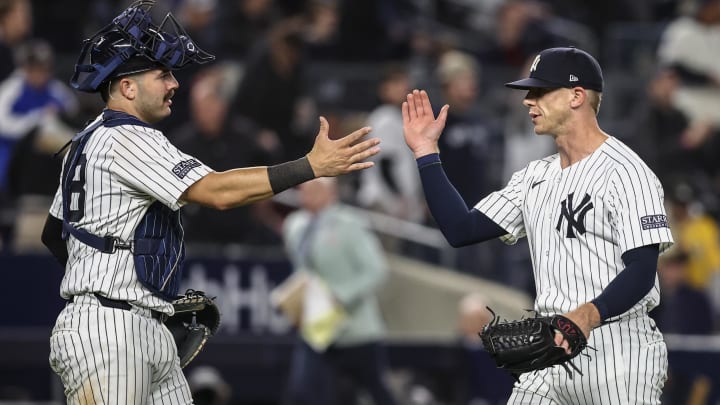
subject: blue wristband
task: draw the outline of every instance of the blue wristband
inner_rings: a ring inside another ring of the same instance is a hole
[[[425,167],[437,164],[441,164],[441,159],[440,161],[439,153],[430,153],[432,154],[425,155],[418,158],[416,160],[418,167],[418,169],[422,169]]]

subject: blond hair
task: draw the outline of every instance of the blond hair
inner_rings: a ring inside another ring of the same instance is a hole
[[[480,67],[476,59],[471,55],[462,51],[452,50],[445,53],[440,57],[438,67],[436,72],[439,79],[442,84],[446,84],[458,75],[469,74],[479,76],[480,72]]]
[[[586,90],[587,98],[589,103],[591,107],[594,111],[596,115],[599,113],[600,107],[602,100],[602,93],[592,90]]]

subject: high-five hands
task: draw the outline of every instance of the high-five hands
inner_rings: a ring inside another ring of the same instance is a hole
[[[380,152],[378,145],[381,141],[377,138],[373,138],[362,141],[360,140],[371,131],[371,127],[363,127],[337,140],[330,139],[328,135],[329,125],[325,117],[320,117],[320,128],[312,149],[307,156],[314,173],[316,177],[331,176],[336,176],[372,167],[375,163],[364,160]]]
[[[436,120],[433,112],[429,97],[426,91],[417,89],[407,95],[407,101],[402,103],[403,130],[406,143],[413,152],[416,158],[433,153],[439,153],[438,141],[446,122],[449,105],[444,105],[441,109]]]

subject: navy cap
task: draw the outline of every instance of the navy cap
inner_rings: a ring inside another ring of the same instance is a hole
[[[603,88],[603,79],[601,67],[595,58],[588,53],[580,49],[572,47],[557,47],[543,50],[534,60],[531,66],[529,77],[505,84],[505,86],[516,89],[547,88],[564,88],[580,87],[601,92]]]

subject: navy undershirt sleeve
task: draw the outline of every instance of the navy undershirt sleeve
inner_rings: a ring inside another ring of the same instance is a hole
[[[631,308],[638,302],[651,290],[654,285],[659,252],[658,244],[653,244],[628,250],[621,256],[626,266],[608,285],[598,297],[591,301],[598,309],[602,321],[624,313]]]
[[[438,154],[430,154],[417,159],[421,180],[429,209],[439,228],[451,246],[459,247],[496,238],[508,234],[505,230],[481,212],[475,209],[469,209],[460,195],[446,176]]]

